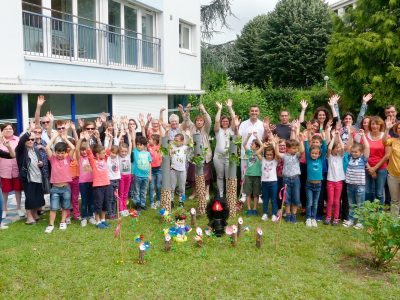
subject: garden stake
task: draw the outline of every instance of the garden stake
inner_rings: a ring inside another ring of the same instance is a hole
[[[257,228],[256,233],[256,247],[260,249],[262,245],[262,236],[263,232],[261,228]]]
[[[122,219],[120,215],[119,206],[119,201],[118,190],[117,188],[114,194],[117,200],[117,213],[118,223],[115,234],[115,238],[118,237],[119,237],[120,243],[120,251],[121,259],[120,263],[124,263],[123,251],[122,236]]]
[[[162,172],[162,176],[163,180],[162,179],[161,200],[161,207],[165,209],[166,211],[171,212],[171,201],[173,200],[171,191],[170,172],[170,157],[168,147],[168,138],[169,137],[165,136],[162,139],[162,149],[164,149],[163,157],[162,162],[161,168]]]
[[[191,208],[190,212],[191,220],[191,226],[194,227],[196,226],[196,210],[195,208]]]
[[[235,143],[236,136],[231,136],[230,138],[229,155],[230,159],[229,160],[229,164],[227,184],[227,201],[229,209],[229,216],[231,217],[235,217],[236,215],[237,209],[236,205],[237,197],[237,178],[236,174],[237,166],[236,162],[231,158],[236,157],[237,157],[237,146]]]
[[[170,235],[167,233],[166,235],[165,233],[164,240],[164,248],[166,252],[169,252],[171,249],[172,240]]]
[[[206,212],[206,197],[205,188],[204,165],[204,160],[200,163],[195,164],[195,183],[196,197],[198,201],[198,214],[203,216]],[[201,157],[203,154],[203,145],[201,135],[198,133],[193,134],[194,152],[194,157]]]
[[[276,250],[278,249],[280,234],[280,230],[282,219],[283,210],[285,201],[286,201],[286,192],[287,186],[285,183],[285,186],[281,189],[279,193],[279,197],[282,201],[281,208],[281,213],[279,217],[279,221],[278,228],[275,240],[275,246]]]
[[[239,239],[241,237],[241,233],[243,229],[242,230],[243,224],[243,218],[241,217],[238,218],[237,233]]]

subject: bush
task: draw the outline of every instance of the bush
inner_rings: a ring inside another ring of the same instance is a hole
[[[383,208],[380,204],[378,199],[373,202],[366,202],[362,208],[355,209],[357,218],[361,218],[366,229],[365,232],[368,236],[370,246],[374,249],[373,264],[378,267],[382,267],[390,263],[397,253],[400,247],[400,219],[388,213],[384,212]]]

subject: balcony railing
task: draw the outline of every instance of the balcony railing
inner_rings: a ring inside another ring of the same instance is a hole
[[[24,51],[26,55],[57,59],[75,62],[82,62],[108,66],[113,66],[143,70],[149,70],[161,73],[161,39],[143,35],[139,33],[85,19],[81,20],[73,16],[64,19],[60,19],[28,11],[23,11]]]

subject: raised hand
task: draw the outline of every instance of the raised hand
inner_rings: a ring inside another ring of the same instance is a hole
[[[182,115],[184,113],[184,109],[182,104],[178,104],[178,110]]]
[[[165,110],[166,112],[166,108],[164,107],[163,107],[160,109],[160,113],[164,112]]]
[[[69,132],[68,131],[71,126],[71,121],[69,120],[65,122],[65,132]]]
[[[199,106],[199,110],[203,112],[205,111],[205,108],[203,103],[202,102]]]
[[[138,115],[139,122],[141,126],[144,126],[145,122],[144,121],[144,115],[141,113],[139,113],[139,117]]]
[[[37,98],[37,106],[42,107],[45,102],[45,100],[44,95],[39,95]]]
[[[102,125],[101,119],[99,118],[98,117],[95,121],[96,128],[100,128]]]
[[[307,101],[303,99],[303,100],[300,101],[300,103],[302,110],[307,110],[305,109],[309,106],[308,105]]]
[[[227,99],[226,104],[227,107],[230,108],[233,106],[233,100],[231,99]]]
[[[216,107],[217,105],[218,110],[222,110],[222,104],[220,102],[216,102]]]
[[[370,92],[369,94],[363,96],[363,101],[366,105],[373,97],[373,96]]]
[[[328,105],[332,107],[333,106],[338,103],[339,99],[340,101],[340,96],[339,96],[336,94],[333,95],[329,98]]]
[[[84,119],[80,118],[78,118],[78,125],[80,128],[84,128]]]
[[[152,117],[150,113],[148,113],[147,116],[147,122],[151,123],[150,122],[152,121]]]
[[[107,113],[103,112],[100,114],[100,120],[103,122],[101,123],[106,123],[107,119]]]
[[[333,121],[334,120],[330,119],[329,120],[326,125],[325,128],[326,129],[328,129],[330,131],[332,129]]]
[[[190,113],[192,107],[191,103],[188,103],[186,106],[185,110]]]
[[[394,124],[393,120],[389,117],[388,116],[385,120],[385,124],[388,131],[389,130],[393,128]]]
[[[74,122],[70,121],[70,126],[71,130],[75,131],[76,130],[76,126]]]
[[[235,116],[234,120],[233,120],[236,127],[238,128],[240,126],[241,120],[238,115],[235,115]]]

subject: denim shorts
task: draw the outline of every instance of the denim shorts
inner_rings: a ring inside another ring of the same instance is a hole
[[[61,187],[53,186],[50,190],[50,210],[55,211],[60,209],[61,208],[65,210],[67,210],[71,208],[71,193],[70,186],[68,185],[66,186]]]

